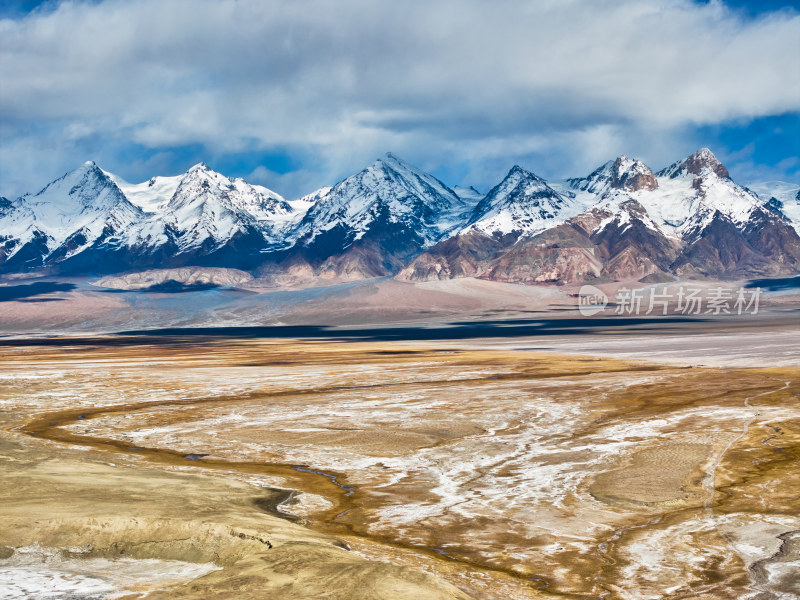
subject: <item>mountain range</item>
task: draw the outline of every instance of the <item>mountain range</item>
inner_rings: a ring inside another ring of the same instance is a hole
[[[392,275],[405,280],[445,279],[468,276],[517,283],[573,283],[617,280],[666,281],[676,277],[734,279],[791,275],[800,270],[800,186],[775,181],[748,189],[735,183],[711,151],[705,148],[655,173],[643,162],[622,156],[608,162],[587,176],[549,182],[517,165],[484,196],[473,188],[453,188],[389,153],[358,173],[297,200],[287,200],[267,188],[227,177],[200,163],[177,177],[157,177],[134,185],[88,161],[37,192],[11,200],[0,197],[0,273],[111,274],[185,266],[233,267],[263,278],[353,280]]]

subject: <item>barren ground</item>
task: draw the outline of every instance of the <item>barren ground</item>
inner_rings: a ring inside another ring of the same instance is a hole
[[[0,589],[25,597],[2,573],[23,574],[42,589],[71,585],[75,599],[152,592],[147,598],[630,598],[719,598],[786,599],[800,596],[797,574],[800,564],[800,369],[788,360],[772,368],[705,368],[441,343],[410,343],[168,338],[140,339],[109,337],[90,341],[0,346]]]

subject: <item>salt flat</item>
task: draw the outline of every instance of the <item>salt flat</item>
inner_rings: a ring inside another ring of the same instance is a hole
[[[725,332],[723,326],[716,331],[663,334],[656,339],[651,335],[642,335],[635,332],[609,332],[601,337],[594,335],[584,335],[553,337],[544,341],[536,339],[522,339],[510,341],[487,340],[474,343],[475,348],[487,348],[574,353],[684,366],[729,367],[745,367],[796,366],[800,361],[800,326],[792,323],[782,327],[765,327],[761,330]]]

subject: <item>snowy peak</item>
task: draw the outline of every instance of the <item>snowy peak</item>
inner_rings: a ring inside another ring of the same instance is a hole
[[[431,208],[438,210],[448,210],[458,203],[459,198],[454,191],[433,176],[409,164],[391,153],[387,153],[384,157],[377,160],[367,171],[371,169],[380,170],[387,178],[400,187],[412,192],[414,196],[420,199]]]
[[[540,206],[542,199],[548,198],[561,199],[560,195],[549,187],[544,180],[532,173],[515,164],[500,183],[489,191],[485,197],[481,200],[475,208],[470,222],[475,223],[504,209],[521,208],[525,205]]]
[[[737,185],[727,176],[727,170],[706,147],[655,174],[641,161],[622,156],[607,163],[585,178],[567,180],[568,185],[587,206],[624,214],[623,204],[633,197],[645,210],[652,225],[669,238],[679,240],[693,237],[711,222],[717,214],[739,228],[744,227],[755,210],[764,203],[745,188]]]
[[[36,265],[39,261],[59,262],[73,257],[94,246],[106,243],[115,243],[135,229],[137,223],[144,219],[144,213],[128,201],[115,182],[91,160],[49,184],[37,194],[23,196],[0,217],[0,230],[6,234],[6,240],[14,240],[6,244],[4,262],[13,259],[17,253],[26,257],[24,262]]]
[[[13,264],[15,254],[25,255],[26,268],[44,265],[75,265],[75,269],[104,270],[108,272],[140,264],[150,266],[158,260],[176,264],[221,252],[244,250],[243,255],[255,254],[282,241],[284,227],[295,218],[297,210],[277,194],[261,186],[253,186],[238,178],[229,178],[212,170],[204,163],[197,164],[182,175],[171,177],[154,177],[140,184],[130,184],[114,174],[103,171],[91,160],[49,184],[36,195],[25,195],[7,207],[0,207],[0,231],[4,232],[0,254],[0,266]]]
[[[387,154],[360,172],[341,181],[321,195],[312,194],[313,204],[294,233],[295,239],[302,239],[305,246],[309,245],[323,233],[333,230],[342,231],[343,243],[348,246],[376,228],[399,227],[420,238],[422,245],[429,245],[436,242],[456,225],[459,211],[463,211],[463,201],[447,186],[431,175],[422,171],[391,154]]]
[[[310,208],[314,204],[327,195],[332,190],[332,186],[325,186],[321,188],[302,197],[297,200],[291,201],[292,204],[299,203],[304,203],[306,206],[306,208]]]
[[[279,243],[276,234],[281,225],[292,218],[296,210],[279,195],[261,186],[253,186],[239,178],[229,178],[211,169],[203,163],[199,163],[188,170],[180,180],[172,196],[164,207],[164,221],[177,233],[180,252],[185,252],[195,248],[219,248],[237,236],[250,235],[269,243]]]
[[[29,202],[33,204],[58,204],[63,215],[69,212],[78,212],[90,208],[101,208],[102,205],[109,206],[124,200],[124,196],[114,182],[92,161],[87,161],[81,166],[49,184],[34,196],[28,196]],[[63,201],[69,198],[69,202]]]
[[[204,163],[198,163],[189,169],[182,175],[164,177],[159,175],[139,184],[132,184],[111,173],[106,173],[117,185],[131,202],[147,213],[163,215],[172,210],[195,191],[202,193],[208,201],[210,196],[218,196],[223,203],[229,200],[232,207],[241,209],[252,213],[256,220],[263,221],[272,219],[283,222],[296,211],[283,197],[263,186],[252,185],[239,178],[229,178],[211,169]],[[175,198],[179,188],[183,190],[179,197]]]
[[[221,208],[253,217],[257,221],[281,220],[295,211],[280,195],[262,186],[251,185],[240,178],[230,178],[209,168],[205,163],[199,163],[188,170],[181,179],[169,203],[170,209],[187,203],[210,202]]]
[[[771,209],[776,210],[788,220],[798,234],[800,234],[800,184],[777,181],[768,181],[748,185],[749,189],[755,192],[759,197]],[[2,214],[2,209],[0,203],[0,214]]]
[[[731,180],[726,169],[708,148],[703,148],[681,161],[677,162],[657,174],[659,182],[660,190],[646,203],[651,214],[672,215],[667,221],[676,227],[675,232],[682,237],[692,236],[697,231],[701,230],[715,219],[715,213],[728,220],[738,228],[744,227],[755,210],[764,204],[756,195]]]
[[[534,199],[539,196],[560,197],[544,180],[533,173],[515,165],[510,170],[501,182],[488,193],[481,204],[485,206],[501,203],[507,204],[528,198]]]
[[[194,165],[187,170],[187,173],[202,172],[206,172],[215,174],[219,174],[209,168],[205,162],[201,162]]]
[[[599,195],[606,191],[610,186],[613,175],[615,161],[608,161],[586,177],[571,178],[564,180],[570,189],[589,193]]]
[[[682,163],[682,167],[689,173],[700,176],[707,176],[710,172],[721,178],[729,178],[729,172],[725,167],[708,148],[703,148],[690,156]]]
[[[34,196],[24,196],[21,200],[32,212],[34,221],[37,227],[57,241],[63,241],[71,233],[100,219],[107,218],[113,213],[117,213],[121,220],[138,218],[141,211],[129,202],[117,185],[91,160],[49,184]]]
[[[488,235],[500,235],[515,234],[517,237],[534,234],[562,221],[565,214],[572,205],[567,199],[552,188],[542,179],[533,173],[515,165],[501,182],[491,190],[476,206],[467,226],[463,231],[479,231]]]
[[[580,225],[589,233],[594,236],[601,234],[610,228],[623,233],[636,224],[640,224],[652,231],[662,235],[663,233],[658,225],[651,217],[645,206],[641,202],[621,191],[606,194],[604,200],[587,211],[577,216],[572,220]]]
[[[584,178],[567,179],[567,183],[571,189],[600,195],[611,189],[627,191],[654,190],[658,188],[658,183],[651,169],[642,161],[622,155],[616,159],[606,163]]]
[[[200,206],[217,201],[226,208],[229,208],[225,192],[232,187],[229,180],[223,176],[209,169],[202,163],[190,168],[181,179],[168,205],[170,211],[178,210],[191,205]]]
[[[657,189],[658,184],[653,173],[649,167],[639,160],[629,158],[623,155],[619,157],[615,160],[611,170],[611,188],[628,191],[653,190]]]
[[[726,168],[716,157],[710,149],[706,148],[702,148],[682,161],[677,162],[658,173],[658,176],[674,178],[684,175],[693,175],[702,178],[706,178],[712,175],[724,179],[729,178],[729,174]]]

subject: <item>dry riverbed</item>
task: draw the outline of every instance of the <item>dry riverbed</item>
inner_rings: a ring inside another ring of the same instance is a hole
[[[146,344],[107,337],[96,344],[8,345],[0,348],[0,596],[24,598],[26,593],[62,589],[76,598],[303,598],[749,598],[760,600],[800,598],[797,573],[800,568],[800,368],[687,368],[578,356],[435,345],[274,340],[161,340]]]

